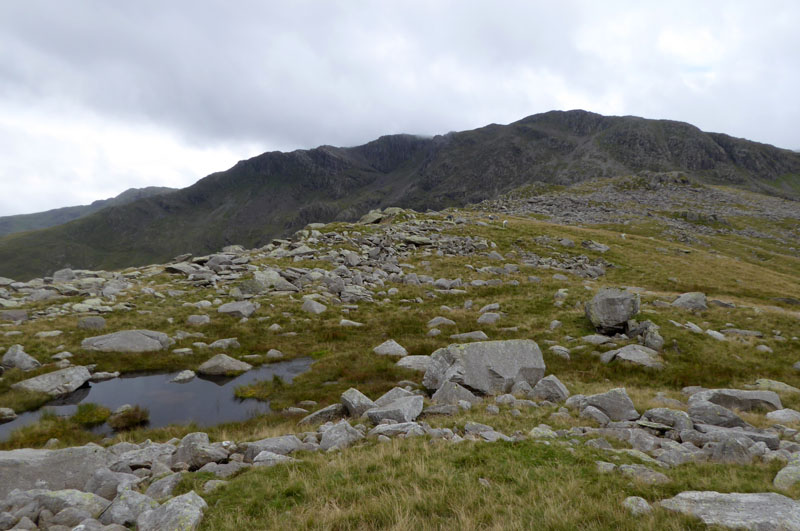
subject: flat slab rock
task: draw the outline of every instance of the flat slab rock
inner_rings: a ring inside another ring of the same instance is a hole
[[[431,364],[424,377],[423,384],[430,390],[436,390],[446,382],[451,381],[478,392],[486,394],[501,394],[509,392],[514,384],[523,381],[533,386],[544,376],[545,366],[540,348],[534,340],[502,340],[463,344],[454,344],[437,350],[431,356]]]
[[[764,409],[768,411],[783,409],[782,403],[778,394],[772,391],[764,391],[729,389],[712,389],[698,392],[691,395],[689,399],[690,404],[697,401],[707,401],[724,407],[730,409],[738,409],[744,411],[749,411],[755,409]]]
[[[670,499],[664,500],[659,504],[665,509],[700,518],[706,525],[716,525],[734,529],[763,530],[772,529],[788,531],[800,531],[800,503],[776,493],[722,493],[711,491],[686,491]]]
[[[80,366],[67,368],[44,374],[22,381],[12,385],[12,389],[44,393],[54,397],[66,395],[78,389],[91,379],[91,375],[86,367]]]
[[[216,355],[199,366],[197,372],[204,375],[218,376],[249,371],[253,367],[249,364],[233,358],[224,354]]]
[[[107,452],[101,447],[91,445],[57,450],[31,449],[22,449],[7,451],[0,451],[0,478],[14,478],[13,481],[0,481],[0,499],[5,498],[15,488],[22,490],[44,488],[53,490],[68,489],[82,489],[97,470],[107,466],[108,462]]]
[[[121,331],[109,334],[87,338],[82,341],[81,347],[86,350],[91,350],[105,352],[132,352],[136,353],[145,352],[152,352],[166,349],[174,343],[165,333],[146,330],[130,330],[128,331]]]

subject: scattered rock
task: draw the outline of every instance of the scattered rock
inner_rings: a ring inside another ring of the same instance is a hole
[[[225,354],[218,354],[205,362],[198,368],[197,372],[204,375],[215,376],[229,375],[248,371],[252,369],[252,365],[235,359]]]
[[[3,357],[1,362],[2,366],[9,369],[16,368],[25,371],[31,370],[39,367],[42,365],[36,359],[26,353],[21,345],[17,344],[8,348]]]
[[[86,367],[80,366],[67,368],[44,374],[22,381],[12,385],[12,389],[16,389],[28,391],[44,393],[54,397],[66,395],[78,389],[91,379],[91,375]]]
[[[705,293],[698,292],[689,292],[681,295],[671,303],[672,306],[694,311],[704,311],[708,309]]]
[[[585,307],[586,316],[600,334],[610,334],[626,331],[628,321],[639,312],[640,304],[639,295],[614,288],[603,288],[595,296]]]
[[[132,330],[128,331],[121,331],[101,336],[87,338],[82,341],[81,347],[86,350],[91,350],[105,352],[132,352],[137,353],[158,351],[166,349],[174,343],[166,334],[147,330]]]
[[[800,505],[794,500],[776,493],[722,493],[711,491],[686,491],[672,498],[660,502],[660,506],[668,510],[700,518],[707,526],[715,525],[735,529],[763,530],[770,529],[800,530]]]
[[[593,395],[585,397],[585,404],[596,408],[602,412],[613,421],[618,421],[635,420],[640,417],[633,403],[627,394],[624,388],[615,388],[605,393]]]
[[[395,341],[390,339],[380,345],[374,348],[373,352],[379,355],[394,356],[401,356],[399,357],[407,356],[408,354],[407,350]]]

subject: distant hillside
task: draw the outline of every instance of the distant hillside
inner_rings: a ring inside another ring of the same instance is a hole
[[[213,174],[175,193],[141,199],[123,206],[113,207],[54,228],[8,236],[0,240],[0,276],[22,279],[48,274],[64,266],[108,269],[163,261],[183,252],[208,253],[231,243],[256,247],[313,221],[351,220],[376,207],[399,206],[418,209],[439,208],[481,201],[532,182],[565,184],[644,171],[682,171],[705,182],[731,185],[795,199],[800,198],[800,154],[718,133],[706,133],[687,123],[631,117],[608,117],[583,111],[555,111],[531,116],[508,125],[489,125],[479,129],[426,138],[408,135],[385,136],[361,146],[346,148],[323,146],[309,150],[266,153],[238,163],[229,170]]]
[[[120,206],[140,199],[157,195],[162,195],[176,190],[165,187],[147,187],[142,189],[131,188],[113,198],[95,201],[89,205],[65,207],[36,213],[0,217],[0,236],[21,232],[47,228],[63,224],[94,213],[104,208],[112,206]]]

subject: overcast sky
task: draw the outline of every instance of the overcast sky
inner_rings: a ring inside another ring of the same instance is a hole
[[[0,215],[38,211],[113,196],[128,188],[155,185],[185,187],[208,174],[265,151],[310,148],[321,144],[356,145],[389,133],[435,134],[512,121],[547,110],[580,108],[604,114],[630,115],[686,121],[705,129],[795,149],[800,148],[800,1],[699,2],[523,1],[349,1],[75,0],[2,0],[0,12]]]

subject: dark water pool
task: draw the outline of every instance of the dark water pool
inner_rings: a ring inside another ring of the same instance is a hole
[[[160,427],[171,424],[187,424],[193,422],[206,427],[228,422],[243,421],[257,415],[271,412],[268,403],[255,400],[239,400],[234,395],[235,387],[252,383],[259,380],[270,380],[277,375],[288,383],[296,376],[309,370],[313,360],[309,358],[300,358],[292,360],[266,364],[233,378],[219,378],[197,377],[188,383],[171,383],[177,373],[155,373],[131,375],[103,382],[93,383],[65,397],[52,401],[39,410],[20,414],[14,421],[0,425],[0,440],[6,439],[13,430],[36,422],[44,411],[51,411],[60,416],[68,416],[74,413],[79,403],[95,403],[113,410],[124,404],[138,405],[148,409],[150,413],[150,427]],[[105,433],[111,430],[106,424],[95,430]]]

